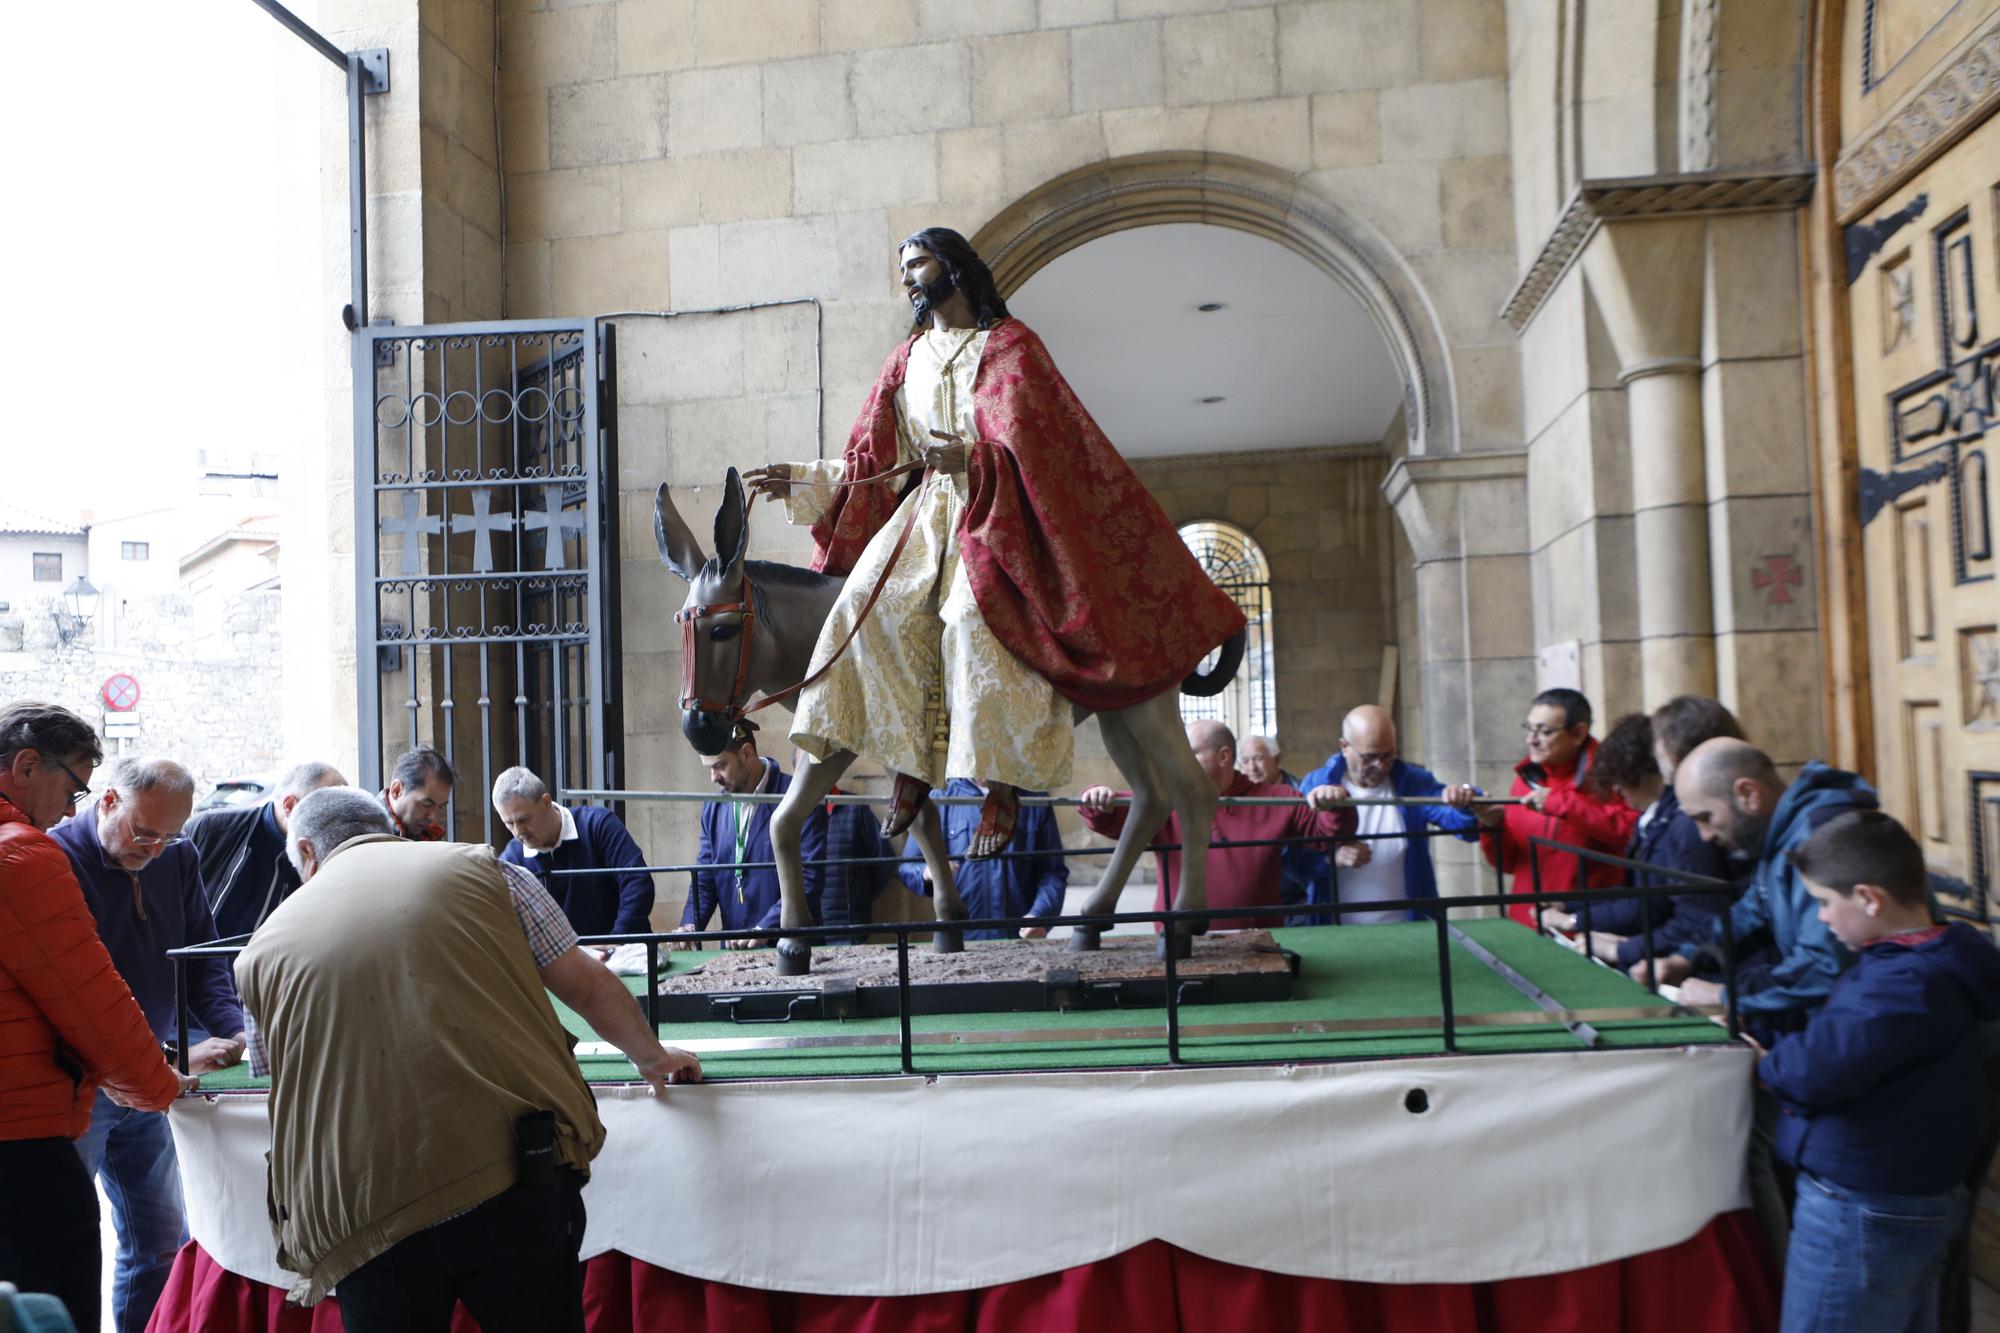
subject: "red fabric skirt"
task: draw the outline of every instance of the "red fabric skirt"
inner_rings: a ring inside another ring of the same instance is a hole
[[[1778,1294],[1752,1214],[1745,1211],[1720,1215],[1682,1244],[1568,1273],[1473,1284],[1386,1285],[1288,1276],[1217,1262],[1156,1240],[1093,1264],[979,1290],[880,1298],[776,1293],[690,1278],[612,1252],[587,1261],[584,1304],[590,1333],[835,1333],[950,1333],[1127,1328],[1167,1331],[1278,1328],[1304,1333],[1615,1333],[1763,1333],[1777,1326]],[[148,1333],[335,1333],[342,1328],[336,1299],[308,1310],[285,1305],[282,1291],[223,1270],[192,1242],[179,1254]],[[478,1329],[460,1308],[453,1333]]]

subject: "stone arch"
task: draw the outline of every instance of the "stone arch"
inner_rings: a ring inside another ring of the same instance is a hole
[[[993,270],[1002,294],[1010,294],[1052,259],[1089,241],[1124,229],[1172,223],[1201,223],[1238,229],[1281,243],[1313,262],[1353,295],[1374,320],[1402,377],[1409,454],[1456,454],[1458,437],[1447,345],[1435,315],[1414,274],[1386,239],[1284,170],[1251,159],[1205,152],[1173,151],[1114,158],[1058,177],[1023,196],[982,227],[972,242]]]

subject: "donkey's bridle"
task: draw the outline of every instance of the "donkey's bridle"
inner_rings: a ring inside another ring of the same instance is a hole
[[[751,655],[751,642],[756,619],[753,584],[746,566],[738,601],[732,603],[687,605],[675,614],[682,633],[683,675],[682,693],[679,703],[682,710],[724,714],[732,723],[742,719],[748,710],[742,707]],[[720,703],[699,696],[696,683],[697,622],[707,616],[741,612],[739,651],[733,686],[728,700]]]

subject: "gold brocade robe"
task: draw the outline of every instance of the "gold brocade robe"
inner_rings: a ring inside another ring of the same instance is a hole
[[[801,693],[791,734],[792,742],[817,759],[845,749],[939,788],[952,776],[1043,791],[1068,784],[1072,764],[1074,713],[1070,704],[996,638],[983,620],[958,553],[956,535],[965,495],[964,476],[929,473],[869,542],[820,634],[810,669],[817,671],[845,639],[915,507],[909,538],[872,612],[828,674]],[[933,428],[974,439],[973,384],[988,333],[930,330],[911,348],[906,379],[897,393],[899,463],[920,459]],[[843,463],[839,459],[792,465],[786,517],[794,524],[811,524],[830,506]]]

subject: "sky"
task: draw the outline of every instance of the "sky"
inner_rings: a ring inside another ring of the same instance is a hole
[[[20,55],[0,92],[11,128],[4,153],[10,203],[0,224],[9,243],[1,353],[14,371],[14,432],[6,447],[6,498],[52,518],[75,521],[84,509],[102,518],[167,504],[194,493],[194,450],[222,448],[279,454],[303,432],[323,432],[326,408],[312,381],[325,352],[318,320],[339,317],[310,299],[318,287],[317,80],[338,84],[339,73],[248,0],[116,1],[19,6],[9,12],[10,47]]]

